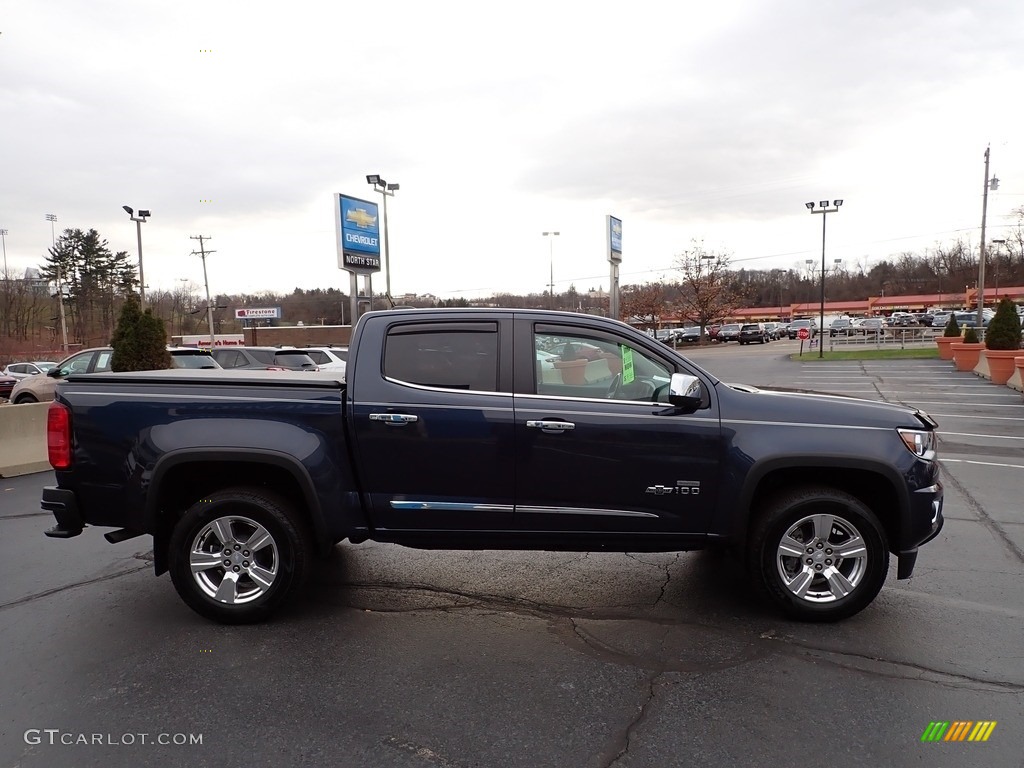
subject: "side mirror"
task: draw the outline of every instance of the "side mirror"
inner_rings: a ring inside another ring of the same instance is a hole
[[[696,411],[703,404],[703,386],[697,377],[679,373],[673,373],[670,380],[669,401],[672,405],[690,412]]]
[[[46,376],[52,378],[61,378],[61,367],[55,366],[45,373]]]

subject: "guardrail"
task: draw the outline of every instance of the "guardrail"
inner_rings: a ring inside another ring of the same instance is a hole
[[[828,338],[829,350],[854,346],[869,346],[877,348],[909,348],[934,346],[934,338],[942,334],[942,329],[926,327],[895,327],[872,330],[864,333],[840,334],[833,336],[822,335]]]

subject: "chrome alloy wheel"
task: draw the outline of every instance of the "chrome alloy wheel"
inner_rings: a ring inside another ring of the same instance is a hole
[[[855,526],[842,517],[825,514],[804,517],[791,526],[779,542],[776,559],[779,574],[785,585],[796,598],[812,603],[826,603],[835,601],[850,595],[862,581],[868,568],[868,551],[862,536]]]
[[[243,604],[259,599],[272,587],[280,568],[280,556],[277,544],[267,529],[253,520],[242,516],[223,516],[212,521],[201,529],[192,542],[189,555],[189,563],[194,580],[204,594],[220,603]]]

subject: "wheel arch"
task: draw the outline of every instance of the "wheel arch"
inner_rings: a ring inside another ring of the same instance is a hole
[[[154,467],[145,497],[144,517],[150,530],[154,531],[154,567],[157,576],[168,570],[168,546],[174,525],[196,499],[224,488],[242,486],[268,489],[300,501],[293,508],[313,533],[318,550],[329,548],[331,543],[322,507],[309,472],[298,460],[288,454],[252,449],[181,449],[163,455]]]
[[[731,534],[743,545],[759,510],[769,500],[780,492],[803,486],[827,486],[844,492],[858,499],[875,514],[883,526],[892,552],[899,541],[903,521],[909,513],[909,500],[906,495],[904,481],[895,469],[883,463],[829,456],[801,457],[792,456],[764,461],[757,464],[749,471],[740,499],[741,514],[736,517],[736,528]]]

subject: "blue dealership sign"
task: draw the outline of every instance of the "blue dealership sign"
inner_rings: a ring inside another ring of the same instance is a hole
[[[622,220],[607,214],[606,219],[608,251],[608,260],[613,264],[617,264],[621,263],[622,257]]]
[[[339,268],[358,273],[371,273],[379,271],[381,264],[380,230],[377,204],[372,202],[337,194],[335,194],[335,214]]]

